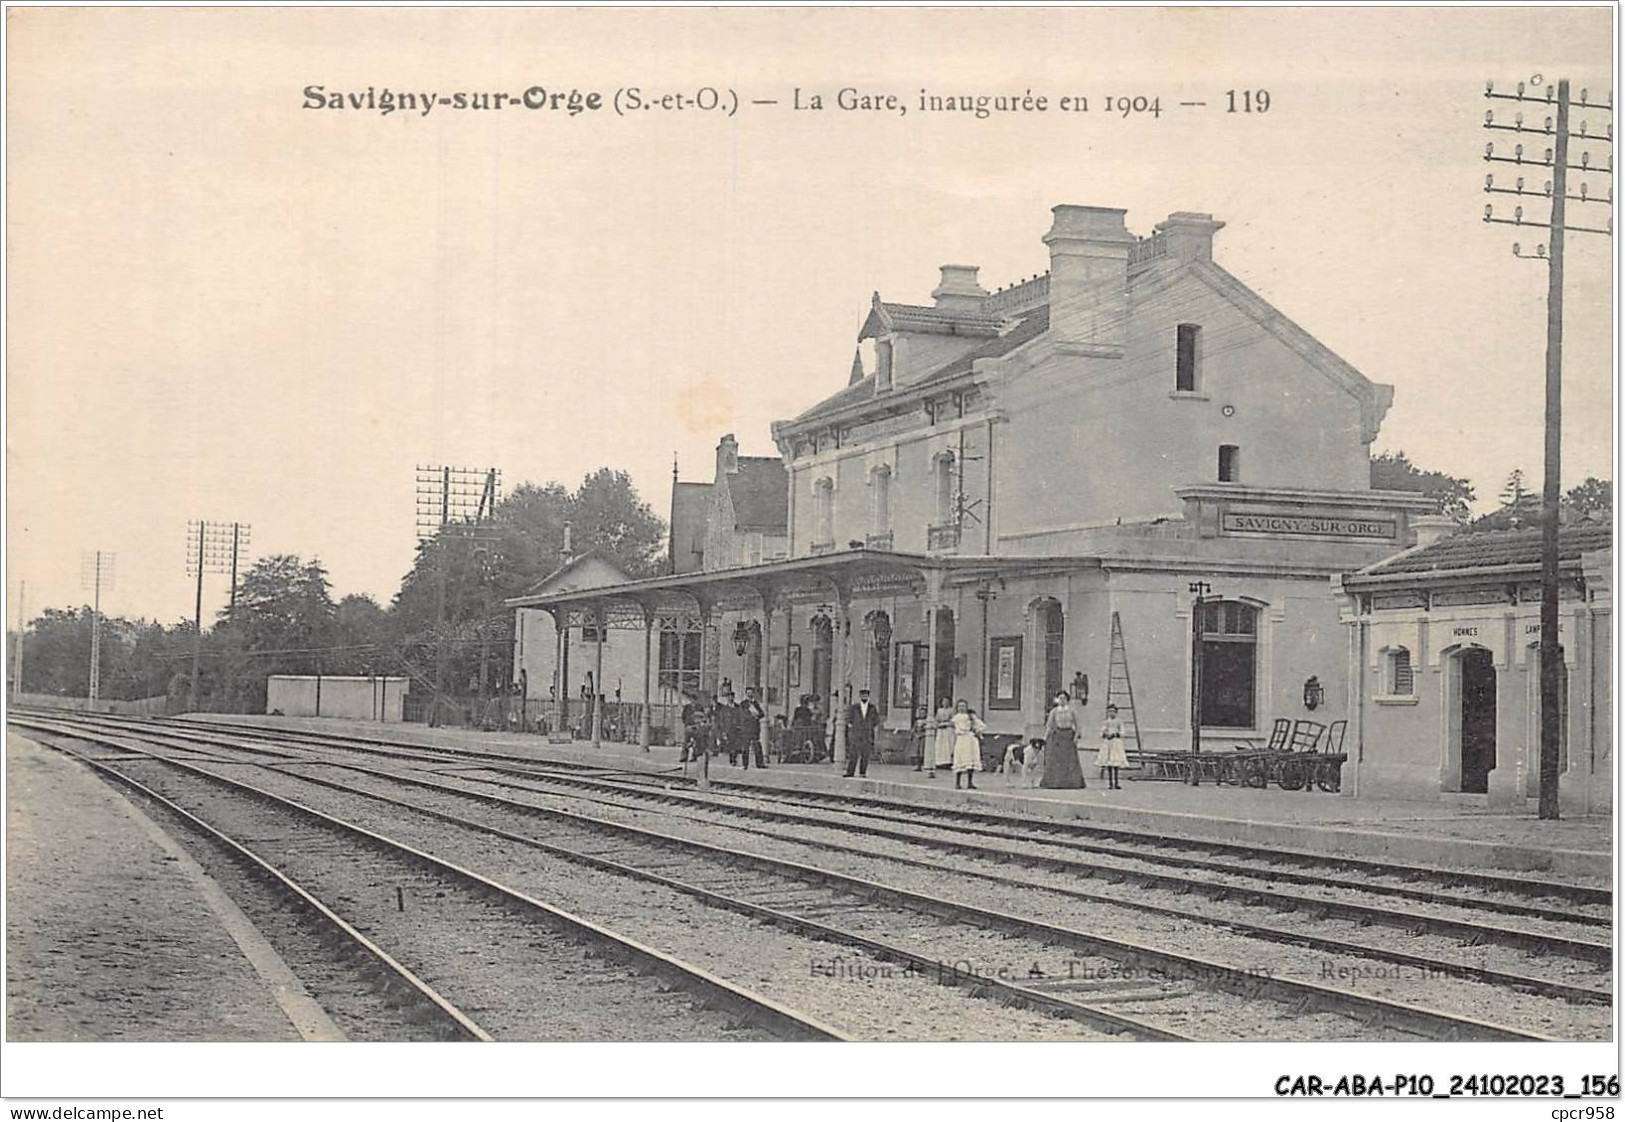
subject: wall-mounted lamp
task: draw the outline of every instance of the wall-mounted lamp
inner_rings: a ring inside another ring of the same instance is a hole
[[[1303,683],[1303,703],[1307,710],[1314,711],[1321,705],[1324,699],[1324,689],[1317,676],[1312,675]]]

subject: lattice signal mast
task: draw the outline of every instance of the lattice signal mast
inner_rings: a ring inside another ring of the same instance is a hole
[[[435,693],[429,719],[430,726],[438,725],[439,710],[445,695],[447,564],[446,555],[447,539],[441,531],[448,526],[477,527],[489,521],[494,515],[500,492],[500,468],[473,469],[444,465],[419,465],[416,469],[416,533],[419,541],[437,543],[437,603]],[[459,537],[470,542],[482,536],[465,530]]]
[[[115,570],[116,554],[110,551],[96,550],[83,553],[81,559],[81,589],[93,592],[91,651],[89,677],[89,699],[95,702],[99,697],[101,594],[104,589],[111,591],[115,585]]]
[[[186,574],[196,577],[193,662],[189,693],[189,710],[196,711],[200,680],[201,646],[201,622],[203,579],[205,573],[229,574],[231,583],[230,606],[234,610],[239,560],[251,537],[251,526],[247,523],[198,520],[187,523]]]
[[[1492,108],[1485,113],[1484,129],[1513,134],[1511,151],[1486,143],[1484,160],[1517,168],[1511,185],[1487,173],[1484,185],[1486,194],[1515,196],[1512,215],[1496,214],[1494,201],[1484,205],[1484,222],[1546,231],[1546,242],[1525,253],[1522,242],[1512,243],[1514,257],[1545,262],[1548,270],[1545,431],[1542,527],[1542,597],[1540,611],[1540,693],[1539,818],[1558,819],[1561,667],[1558,626],[1558,542],[1561,454],[1561,362],[1563,319],[1563,273],[1566,234],[1571,232],[1607,236],[1612,235],[1613,184],[1596,193],[1590,177],[1612,177],[1612,94],[1595,101],[1584,88],[1574,100],[1567,78],[1548,86],[1539,74],[1509,92],[1497,90],[1493,81],[1486,83],[1485,99],[1516,104],[1510,120]],[[1568,222],[1569,204],[1603,206],[1607,212],[1599,225],[1582,210],[1581,225]],[[1548,207],[1545,214],[1525,214],[1525,201]],[[1542,177],[1540,187],[1526,186],[1525,172]],[[1576,127],[1570,118],[1577,109],[1583,118]],[[1570,173],[1578,175],[1578,189],[1571,190]]]

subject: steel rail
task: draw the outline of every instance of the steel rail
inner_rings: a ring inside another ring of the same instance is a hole
[[[261,801],[290,810],[333,831],[352,836],[391,855],[464,882],[519,907],[575,939],[609,951],[612,956],[633,962],[644,971],[667,979],[712,1004],[793,1040],[846,1040],[844,1034],[689,963],[425,851],[298,802],[180,760],[160,756],[109,738],[109,733],[91,733],[30,718],[11,722],[27,727],[140,753],[145,757],[239,791]]]
[[[1473,870],[1460,870],[1220,840],[1161,834],[1073,821],[1021,817],[1006,813],[962,807],[933,807],[856,793],[777,788],[713,777],[711,786],[778,801],[835,803],[949,819],[957,824],[969,820],[1064,836],[1112,838],[1165,850],[1171,848],[1195,850],[1205,853],[1230,852],[1247,858],[1356,871],[1370,875],[1436,881],[1448,886],[1470,886],[1524,896],[1565,898],[1574,903],[1612,906],[1613,890],[1590,885]],[[460,759],[480,759],[514,765],[585,771],[608,770],[575,761],[532,760],[516,755],[473,748],[419,744],[407,741],[222,721],[218,726],[251,736],[276,737],[289,733],[310,743],[335,742],[394,755],[389,749],[408,749]],[[1366,890],[1429,902],[1456,902],[1425,891],[1383,884]],[[671,774],[618,768],[624,774],[657,775],[669,782],[691,785],[694,780]],[[1197,866],[1215,871],[1246,872],[1213,861]],[[1185,860],[1161,852],[1140,858],[1175,863]],[[1290,871],[1271,867],[1267,875],[1279,878],[1292,877]],[[1529,909],[1508,914],[1548,915],[1543,909]],[[1612,921],[1586,917],[1599,925],[1610,925]],[[195,729],[200,722],[185,723]]]
[[[158,805],[234,859],[314,915],[349,944],[360,948],[382,971],[386,980],[399,980],[428,1010],[450,1028],[451,1037],[490,1043],[493,1037],[422,979],[327,906],[311,892],[242,843],[132,777],[105,763],[63,746],[42,740],[45,746],[74,759]]]
[[[1218,962],[1072,928],[1063,927],[943,897],[913,891],[796,862],[735,851],[691,839],[570,812],[537,807],[534,811],[543,816],[573,823],[595,832],[611,834],[678,850],[686,854],[704,853],[727,864],[740,864],[874,898],[930,914],[966,919],[1025,937],[1039,937],[1180,978],[1204,981],[1226,992],[1252,998],[1263,996],[1296,1007],[1315,1008],[1340,1015],[1370,1018],[1422,1036],[1449,1039],[1496,1040],[1546,1040],[1551,1038],[1506,1026],[1310,982],[1263,976]],[[192,770],[226,784],[255,791],[259,789],[178,761],[164,760],[172,766]],[[411,808],[407,804],[368,792],[356,792]],[[471,822],[472,827],[489,831],[493,828]],[[302,807],[277,795],[268,797]]]
[[[1527,950],[1554,951],[1576,960],[1600,964],[1613,962],[1611,945],[1521,929],[1425,914],[1402,914],[1362,904],[1156,872],[1097,865],[1044,854],[1021,853],[964,840],[940,838],[844,820],[820,818],[811,813],[721,803],[680,791],[658,791],[639,785],[626,785],[595,776],[492,767],[495,771],[517,774],[531,781],[609,791],[622,797],[667,804],[693,806],[727,817],[742,817],[844,831],[979,857],[1006,860],[1015,857],[1028,864],[1062,872],[1128,880],[1150,887],[1185,893],[1195,892],[1221,902],[1230,900],[1369,924],[1463,939],[1469,943],[1488,942]],[[1516,912],[1544,919],[1600,926],[1608,920],[1530,908]],[[1537,989],[1560,995],[1550,988],[1561,984],[1504,972],[1496,983]],[[1009,841],[1023,840],[1000,832],[929,822],[916,823],[935,829],[952,829]],[[1500,910],[1477,908],[1479,901],[1442,897],[1425,902],[1478,910]],[[1587,987],[1571,987],[1571,1000],[1594,1001],[1599,991]],[[229,739],[184,733],[170,734],[180,739],[229,744]],[[1419,965],[1403,952],[1372,951],[1408,965]],[[1178,913],[1196,921],[1235,926],[1240,922]],[[360,765],[341,761],[312,761],[366,772]],[[1240,875],[1265,875],[1219,865],[1214,871]],[[1101,900],[1127,907],[1141,906],[1134,902],[1099,895]],[[520,784],[507,784],[517,790],[537,790]],[[1105,850],[1109,855],[1124,856],[1113,850]],[[783,837],[763,830],[764,836]],[[1149,913],[1157,906],[1144,905]],[[1279,929],[1259,928],[1260,933]],[[1308,877],[1310,884],[1324,884]],[[615,805],[611,800],[593,800]],[[1099,852],[1086,846],[1085,852]],[[824,844],[800,839],[809,844]]]

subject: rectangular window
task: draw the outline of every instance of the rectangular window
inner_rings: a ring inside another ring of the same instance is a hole
[[[1414,692],[1414,677],[1410,652],[1401,648],[1390,653],[1390,694],[1396,696],[1411,696]]]
[[[1218,482],[1239,482],[1240,470],[1240,447],[1233,445],[1221,445],[1219,449],[1218,468]]]
[[[1199,349],[1201,328],[1197,325],[1189,324],[1179,324],[1177,331],[1176,390],[1182,392],[1195,392],[1197,388]]]

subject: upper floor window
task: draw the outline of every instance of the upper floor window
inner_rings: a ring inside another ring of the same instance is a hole
[[[1235,445],[1221,445],[1219,449],[1218,464],[1218,482],[1238,482],[1240,478],[1240,447]]]
[[[822,544],[833,541],[833,482],[828,476],[818,479],[814,486],[815,504],[815,543]]]
[[[1199,385],[1201,327],[1193,324],[1179,324],[1177,330],[1176,392],[1196,392]]]
[[[878,535],[886,533],[891,527],[891,483],[892,473],[889,466],[879,466],[871,474],[872,497],[872,523],[871,532]]]
[[[892,340],[886,339],[876,340],[876,391],[884,391],[891,387],[893,379],[894,344]]]
[[[954,459],[952,452],[943,452],[934,459],[933,466],[936,501],[936,514],[938,524],[948,524],[954,520],[955,508],[955,482]]]

